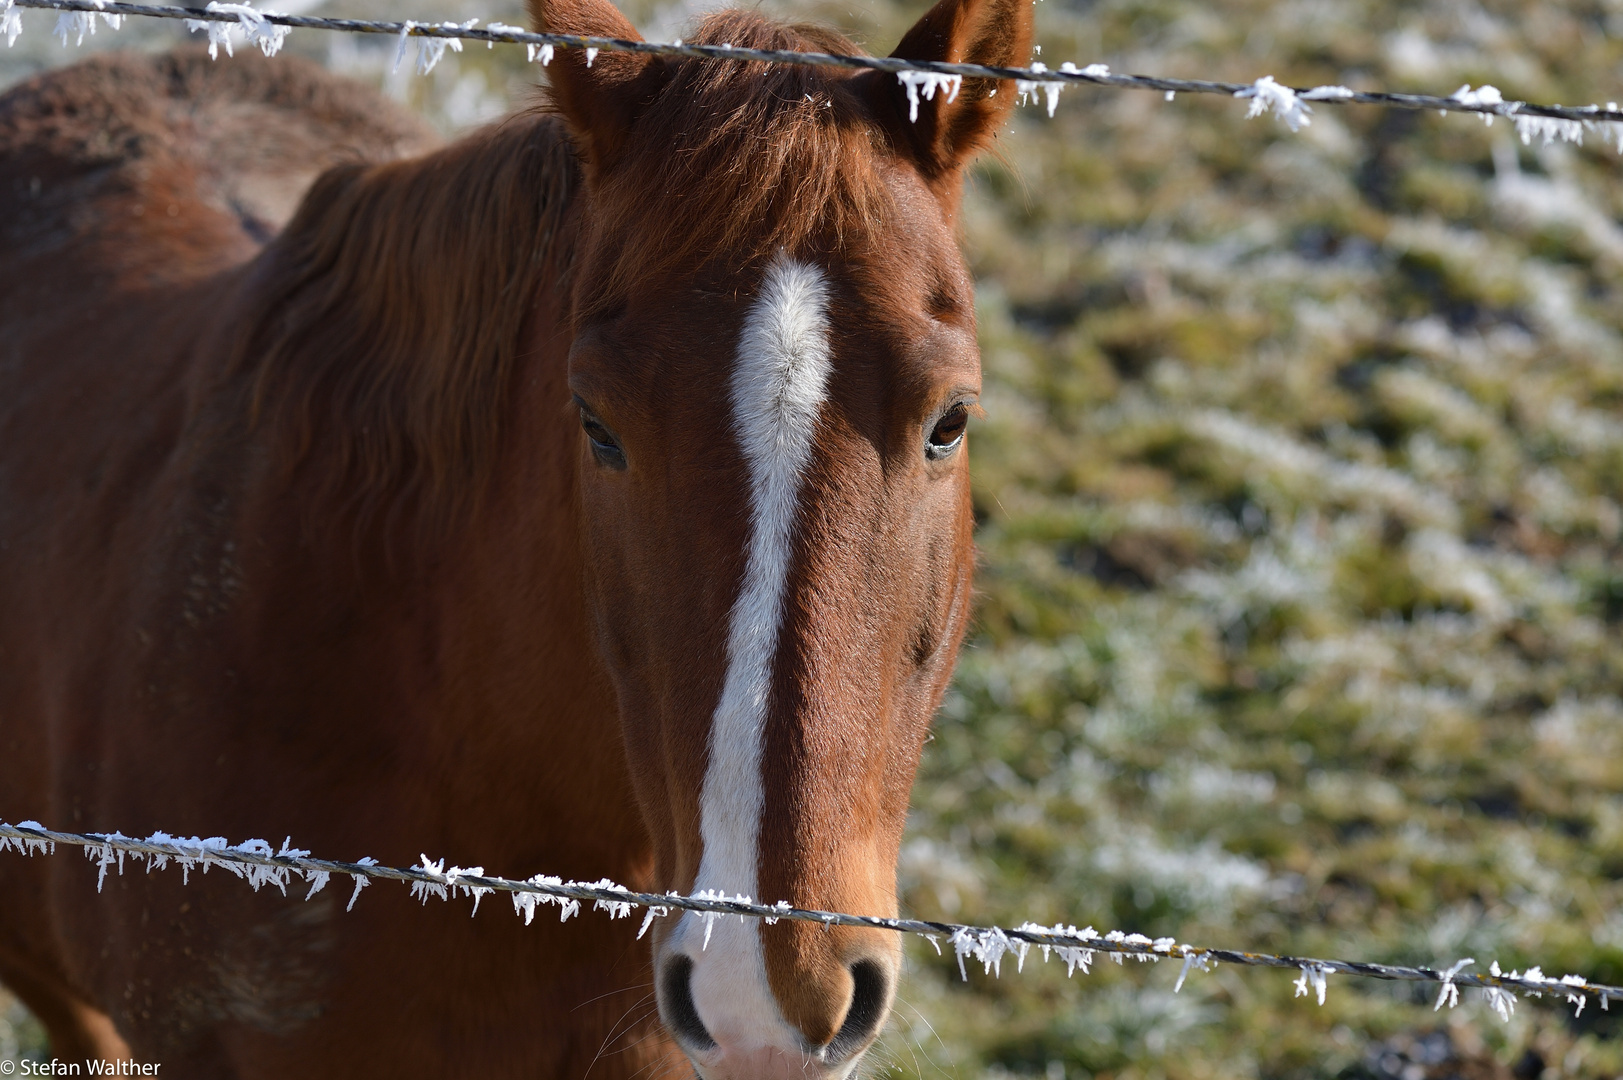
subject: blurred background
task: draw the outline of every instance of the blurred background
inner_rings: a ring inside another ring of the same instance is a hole
[[[963,227],[979,290],[988,415],[972,436],[982,559],[978,619],[923,765],[901,869],[907,909],[967,922],[1064,922],[1299,954],[1443,965],[1463,957],[1623,983],[1623,506],[1623,159],[1602,144],[1524,147],[1504,121],[1320,106],[1299,135],[1226,99],[1070,88],[1053,116],[1027,106],[970,180]],[[1513,1079],[1623,1075],[1618,1015],[1526,1000],[1505,1024],[1469,991],[1455,1011],[1432,1012],[1433,990],[1331,979],[1327,1004],[1293,999],[1289,973],[1217,969],[1172,992],[1177,966],[1098,963],[1086,977],[1036,957],[994,979],[912,941],[898,1012],[867,1075],[882,1077]],[[1037,7],[1043,62],[1108,63],[1114,71],[1442,93],[1488,81],[1512,98],[1581,104],[1623,96],[1623,0],[1043,0]],[[383,87],[450,133],[531,101],[537,72],[513,46],[449,53],[428,77],[389,72],[395,41],[295,30],[287,47]],[[876,53],[887,51],[925,3],[763,0],[771,14],[835,24]],[[300,11],[372,18],[524,20],[515,0],[332,0]],[[27,11],[19,44],[0,53],[0,86],[82,55],[50,37],[55,14]],[[649,37],[673,38],[713,2],[623,4]],[[0,991],[0,1058],[45,1053],[38,1025]],[[134,20],[83,47],[166,48],[185,36],[172,25]]]

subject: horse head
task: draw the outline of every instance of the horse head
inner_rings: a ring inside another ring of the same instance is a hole
[[[963,168],[1013,106],[1011,87],[974,78],[915,105],[894,74],[568,50],[551,61],[552,101],[569,129],[585,175],[572,268],[569,385],[581,421],[578,472],[589,597],[601,654],[615,688],[636,794],[653,840],[658,887],[885,916],[896,914],[896,856],[922,745],[949,678],[971,605],[972,519],[966,431],[981,386],[971,279],[954,237]],[[663,1021],[706,1080],[847,1076],[884,1024],[898,980],[900,941],[885,931],[688,915],[655,924],[653,971]],[[1009,66],[1027,58],[1032,34],[1029,0],[941,0],[904,38],[894,56]],[[737,47],[855,52],[839,35],[730,11],[705,19],[696,41]],[[605,0],[532,0],[539,30],[637,39],[636,30]]]

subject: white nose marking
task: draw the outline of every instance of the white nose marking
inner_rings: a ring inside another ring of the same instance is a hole
[[[761,750],[801,481],[832,366],[828,336],[828,284],[820,269],[779,256],[770,266],[742,329],[731,385],[734,428],[746,460],[750,479],[751,513],[743,581],[730,617],[727,676],[711,726],[708,764],[701,796],[702,858],[694,889],[754,896],[757,890],[758,841],[763,798]],[[783,1020],[768,987],[758,929],[727,917],[715,921],[712,929],[688,913],[668,943],[695,959],[692,988],[695,1006],[711,1035],[725,1047],[798,1046],[802,1037]]]

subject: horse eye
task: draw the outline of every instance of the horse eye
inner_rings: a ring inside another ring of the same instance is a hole
[[[954,451],[962,441],[969,417],[968,407],[961,402],[950,407],[936,422],[929,435],[926,444],[926,455],[933,460],[942,459]]]
[[[590,443],[594,455],[600,464],[619,470],[625,469],[627,464],[625,453],[614,435],[592,414],[582,406],[581,411],[582,427]]]

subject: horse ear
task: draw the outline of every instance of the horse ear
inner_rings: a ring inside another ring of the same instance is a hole
[[[654,68],[653,57],[631,52],[600,52],[590,56],[584,49],[557,49],[547,69],[555,102],[585,160],[589,176],[599,175],[611,166],[634,122],[637,104],[647,99],[652,88],[646,85]],[[530,20],[535,32],[644,40],[630,22],[607,0],[528,0]]]
[[[966,78],[951,102],[946,89],[940,89],[928,100],[920,92],[916,119],[911,119],[912,109],[905,86],[887,74],[876,81],[888,99],[881,109],[905,145],[911,148],[921,170],[930,178],[953,173],[990,139],[1016,103],[1012,86],[990,79]],[[909,30],[892,54],[892,58],[1001,66],[1023,66],[1030,56],[1034,37],[1033,0],[940,0]]]

